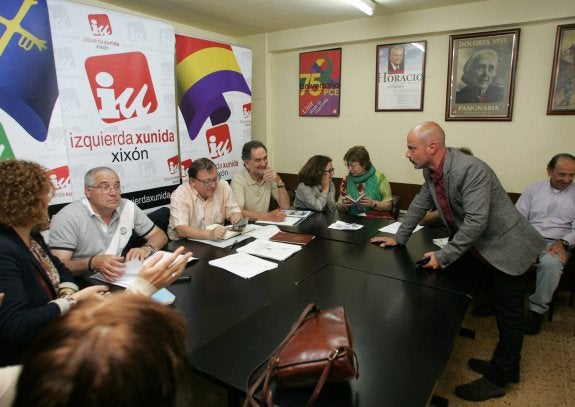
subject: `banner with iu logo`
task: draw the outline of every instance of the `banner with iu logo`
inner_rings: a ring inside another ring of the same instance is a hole
[[[175,98],[174,65],[174,31],[171,25],[157,21],[99,9],[60,0],[48,0],[48,5],[61,110],[64,125],[63,140],[67,153],[73,200],[83,196],[83,178],[86,171],[95,166],[108,166],[116,170],[122,183],[124,195],[145,208],[167,203],[173,186],[180,183],[179,170],[173,163],[178,154]]]
[[[212,159],[218,165],[218,174],[225,179],[230,179],[234,173],[242,170],[241,151],[243,144],[251,139],[251,88],[252,54],[250,49],[176,34],[176,59],[177,97],[180,112],[179,120],[181,163],[184,174],[193,160],[204,157]]]

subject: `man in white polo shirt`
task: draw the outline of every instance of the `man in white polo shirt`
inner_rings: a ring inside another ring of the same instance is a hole
[[[167,235],[151,221],[148,216],[131,201],[121,198],[121,187],[118,175],[109,167],[96,167],[87,172],[84,179],[85,197],[66,206],[54,216],[51,222],[49,242],[52,251],[76,276],[91,271],[98,271],[112,283],[123,274],[126,260],[138,259],[143,260],[167,243]],[[122,253],[133,233],[143,238],[146,243],[141,247],[131,248],[122,258]]]

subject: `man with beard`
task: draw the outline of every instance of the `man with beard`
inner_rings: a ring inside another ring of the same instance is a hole
[[[280,210],[290,208],[290,198],[284,183],[277,173],[268,166],[268,161],[267,150],[263,143],[256,140],[245,143],[242,149],[242,158],[244,165],[244,170],[234,175],[232,179],[231,186],[235,199],[242,211],[242,216],[257,220],[264,220],[280,222],[284,220],[286,215]],[[277,203],[280,209],[270,211],[270,203],[272,197]]]

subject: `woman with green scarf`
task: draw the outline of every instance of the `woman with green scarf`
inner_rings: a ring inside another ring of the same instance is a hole
[[[363,214],[376,217],[392,210],[392,197],[391,188],[389,183],[384,175],[375,169],[370,160],[369,154],[364,146],[354,146],[348,150],[344,156],[344,163],[348,169],[349,173],[342,181],[340,188],[339,207],[347,210],[350,214],[357,215]]]

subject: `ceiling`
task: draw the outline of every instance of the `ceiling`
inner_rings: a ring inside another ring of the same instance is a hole
[[[232,37],[238,37],[337,22],[366,18],[370,18],[350,4],[347,0],[100,0],[106,3],[147,14],[159,18]],[[376,0],[375,16],[476,2],[485,0]]]

